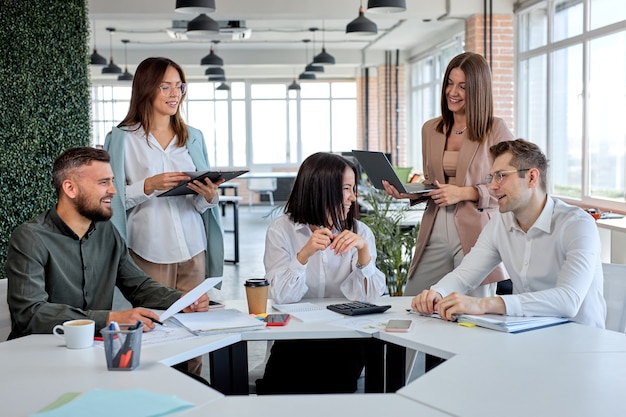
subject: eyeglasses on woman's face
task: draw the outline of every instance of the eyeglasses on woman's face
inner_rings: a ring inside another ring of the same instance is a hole
[[[492,180],[497,184],[501,184],[503,182],[504,178],[511,174],[515,173],[528,171],[530,169],[520,169],[516,170],[504,170],[497,171],[492,174],[488,175],[485,177],[485,181],[487,184],[491,184]]]
[[[181,84],[174,86],[167,84],[159,86],[159,88],[163,96],[168,97],[172,96],[173,95],[184,95],[186,92],[187,86],[185,83],[181,83]]]

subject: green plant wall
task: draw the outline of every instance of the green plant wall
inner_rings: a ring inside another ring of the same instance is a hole
[[[0,0],[0,248],[1,278],[6,278],[4,267],[7,251],[7,244],[14,227],[55,205],[56,197],[51,180],[51,172],[54,159],[67,147],[90,145],[90,108],[88,58],[88,36],[86,0]]]

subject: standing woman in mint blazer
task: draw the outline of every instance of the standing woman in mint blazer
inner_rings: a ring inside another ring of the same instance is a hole
[[[181,108],[186,92],[186,79],[181,67],[168,58],[148,58],[138,65],[133,81],[129,111],[123,121],[107,135],[104,147],[110,154],[117,192],[113,202],[113,222],[127,242],[133,260],[150,276],[163,284],[185,292],[192,289],[208,276],[222,276],[224,250],[219,208],[218,184],[209,180],[192,182],[188,185],[196,194],[168,197],[156,197],[162,192],[190,178],[184,172],[210,170],[205,142],[201,132],[186,125],[181,116]]]

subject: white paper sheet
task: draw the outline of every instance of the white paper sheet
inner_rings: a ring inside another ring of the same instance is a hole
[[[160,317],[160,321],[163,322],[172,316],[190,305],[202,295],[222,281],[222,277],[213,277],[211,278],[207,278],[201,283],[178,300],[169,307]]]

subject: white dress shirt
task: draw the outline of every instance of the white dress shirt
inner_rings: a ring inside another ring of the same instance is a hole
[[[334,253],[330,247],[311,256],[306,265],[301,265],[296,256],[313,234],[309,225],[293,223],[286,214],[272,220],[266,235],[264,261],[266,277],[270,284],[270,296],[277,304],[298,302],[303,298],[346,298],[352,301],[362,301],[373,302],[386,291],[386,280],[384,274],[375,266],[376,258],[376,249],[374,236],[368,226],[357,220],[357,234],[367,241],[371,259],[369,263],[362,268],[356,268],[358,256],[357,250],[353,248],[342,256]],[[367,276],[367,293],[364,282]]]
[[[217,195],[211,203],[207,202],[204,197],[196,194],[168,197],[157,197],[163,190],[158,190],[149,195],[144,195],[144,182],[146,178],[165,172],[179,171],[184,172],[197,171],[186,147],[177,147],[177,137],[164,150],[151,133],[146,141],[143,129],[126,132],[125,149],[126,195],[128,247],[145,259],[154,263],[167,264],[183,262],[206,250],[207,244],[201,213],[217,204],[220,199]]]
[[[518,225],[512,213],[496,213],[482,231],[475,245],[456,269],[445,276],[431,288],[445,297],[452,292],[466,293],[475,288],[493,267],[502,261],[510,275],[513,285],[513,295],[502,295],[507,315],[518,316],[550,316],[567,317],[578,323],[601,328],[605,325],[606,305],[603,295],[603,276],[600,255],[601,247],[597,227],[593,218],[579,208],[548,196],[545,207],[532,227],[525,233]]]

